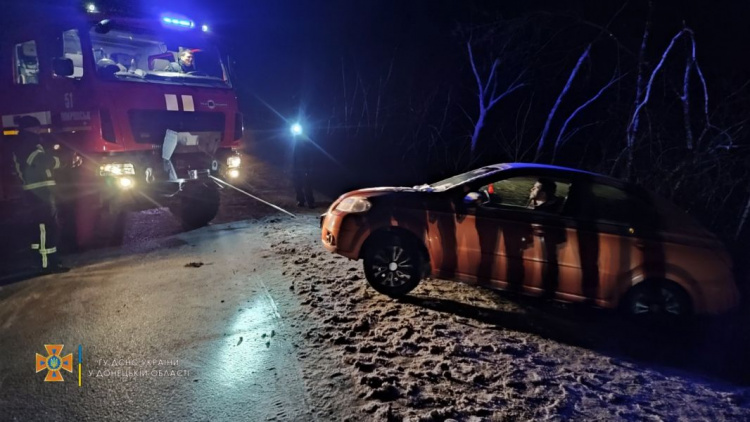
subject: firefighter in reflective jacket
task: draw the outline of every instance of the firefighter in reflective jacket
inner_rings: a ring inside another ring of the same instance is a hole
[[[19,132],[14,141],[13,150],[13,159],[17,173],[23,184],[23,197],[28,216],[31,220],[27,235],[30,242],[31,251],[39,264],[38,268],[43,272],[60,272],[69,270],[62,266],[57,258],[58,227],[57,222],[57,209],[55,200],[56,184],[53,172],[61,168],[60,159],[45,149],[40,136],[41,126],[39,120],[31,116],[24,116],[17,120]]]

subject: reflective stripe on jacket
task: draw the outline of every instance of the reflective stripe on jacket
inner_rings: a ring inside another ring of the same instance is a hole
[[[40,137],[33,133],[23,131],[14,139],[15,145],[13,152],[13,158],[17,173],[22,181],[24,190],[31,190],[56,185],[52,171],[60,168],[60,162],[59,158],[46,151],[42,145]]]

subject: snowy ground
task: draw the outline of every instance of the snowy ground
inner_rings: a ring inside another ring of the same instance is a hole
[[[211,227],[184,234],[164,209],[131,214],[124,246],[67,258],[74,271],[0,287],[0,346],[15,345],[0,352],[0,418],[24,420],[40,405],[89,419],[152,419],[156,417],[207,420],[410,420],[439,421],[448,420],[750,420],[750,326],[747,315],[697,325],[690,334],[647,332],[621,322],[612,313],[518,297],[446,281],[426,280],[405,299],[397,301],[376,293],[365,281],[361,264],[327,252],[321,245],[318,216],[324,209],[306,210],[293,220],[242,196],[224,192],[221,213]],[[90,343],[92,351],[106,356],[150,347],[195,365],[199,380],[164,386],[110,381],[68,403],[36,384],[24,362],[54,332],[70,343]],[[288,176],[249,156],[251,173],[243,188],[297,213]],[[52,314],[73,315],[65,318],[42,319],[25,301],[45,301],[36,307]],[[120,401],[136,404],[141,413],[125,415],[111,407]],[[133,306],[124,307],[118,302],[135,292]],[[18,412],[2,404],[7,395]],[[195,268],[186,265],[190,262],[205,264]],[[134,331],[124,338],[123,329]]]
[[[341,386],[354,385],[354,391],[339,391],[342,402],[356,395],[358,409],[350,413],[348,420],[418,420],[422,421],[463,420],[750,420],[750,389],[715,375],[730,373],[747,382],[747,366],[737,362],[748,355],[716,347],[717,339],[726,340],[712,328],[704,328],[686,339],[684,334],[667,338],[662,334],[649,334],[619,322],[611,313],[539,302],[442,280],[426,280],[406,299],[398,301],[379,294],[368,286],[359,262],[351,261],[323,250],[316,216],[307,214],[298,219],[266,224],[263,232],[291,282],[289,288],[300,296],[308,324],[301,324],[304,347],[316,354],[330,357],[327,365],[306,371],[311,378],[341,380]],[[336,407],[335,385],[331,388],[328,405]]]

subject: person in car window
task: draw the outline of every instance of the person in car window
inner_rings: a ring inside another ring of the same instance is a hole
[[[532,187],[530,191],[528,208],[541,211],[550,212],[559,212],[562,204],[562,199],[556,195],[556,189],[557,187],[555,182],[546,178],[539,178]]]
[[[193,58],[193,53],[190,49],[185,49],[180,52],[178,56],[178,61],[169,63],[165,71],[180,73],[188,73],[194,71]]]

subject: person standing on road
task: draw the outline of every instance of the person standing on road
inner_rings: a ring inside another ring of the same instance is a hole
[[[294,144],[293,159],[293,180],[296,196],[297,206],[302,207],[306,205],[310,208],[314,208],[315,204],[312,187],[312,176],[313,162],[312,164],[313,147],[312,142],[307,136],[303,134],[300,126],[296,123],[292,128]]]
[[[30,250],[38,264],[37,268],[43,273],[58,272],[64,272],[69,269],[62,266],[58,259],[58,247],[59,229],[57,219],[57,207],[55,195],[57,185],[53,173],[62,167],[60,159],[49,151],[44,148],[41,136],[41,124],[37,118],[30,116],[24,116],[17,120],[19,132],[13,141],[12,156],[16,171],[23,185],[23,206],[30,220],[26,235],[30,242]]]

